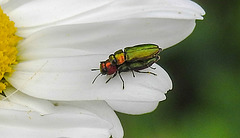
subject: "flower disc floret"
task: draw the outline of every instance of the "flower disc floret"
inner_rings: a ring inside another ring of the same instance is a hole
[[[6,15],[0,7],[0,95],[5,88],[6,90],[6,87],[8,84],[4,78],[5,75],[11,75],[11,74],[14,70],[13,71],[12,65],[18,64],[17,63],[17,54],[18,52],[16,46],[19,41],[20,39],[21,41],[21,37],[20,37],[15,34],[17,29],[14,25],[14,21],[10,21],[9,17]]]

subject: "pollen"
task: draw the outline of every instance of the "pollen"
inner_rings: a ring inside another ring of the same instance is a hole
[[[12,67],[12,65],[16,65],[18,63],[17,60],[17,54],[18,52],[16,46],[17,44],[22,38],[16,35],[17,28],[14,26],[14,22],[12,21],[10,21],[9,17],[6,15],[0,7],[0,93],[1,95],[6,88],[8,84],[9,85],[6,81],[4,77],[8,75],[11,75],[14,71]]]

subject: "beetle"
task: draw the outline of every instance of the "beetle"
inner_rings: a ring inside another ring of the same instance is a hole
[[[123,87],[122,87],[124,90],[124,81],[121,75],[121,72],[126,72],[131,71],[133,75],[135,78],[134,71],[140,73],[146,73],[151,74],[156,76],[157,74],[151,72],[147,72],[139,71],[145,69],[152,66],[152,64],[156,63],[160,58],[160,56],[159,55],[155,55],[154,57],[148,59],[135,61],[136,62],[124,62],[123,64],[119,65],[112,64],[108,58],[106,61],[104,61],[100,62],[100,69],[92,69],[92,71],[99,70],[100,70],[100,72],[94,79],[92,83],[92,85],[99,76],[100,75],[113,75],[105,82],[107,83],[118,74],[123,84]]]
[[[117,51],[113,54],[110,54],[109,56],[109,60],[112,64],[116,65],[120,65],[126,62],[133,62],[137,61],[144,60],[155,57],[158,54],[163,50],[157,45],[155,44],[139,44],[141,45],[137,45],[130,47],[128,47],[124,48],[124,51],[121,49]]]

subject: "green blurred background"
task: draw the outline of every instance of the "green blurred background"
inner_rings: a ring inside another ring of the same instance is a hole
[[[149,114],[136,116],[117,113],[120,119],[124,128],[125,134],[125,138],[208,138],[233,138],[240,137],[240,86],[240,37],[240,1],[194,0],[205,9],[206,13],[203,21],[197,21],[197,25],[193,33],[185,40],[173,47],[168,49],[161,53],[161,59],[159,63],[169,74],[173,82],[173,90],[168,92],[166,100],[161,102],[156,110]]]

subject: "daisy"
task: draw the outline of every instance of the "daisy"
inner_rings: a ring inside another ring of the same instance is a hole
[[[99,1],[93,0],[52,0],[30,1],[20,0],[16,1],[12,0],[2,0],[0,3],[2,13],[7,15],[12,22],[9,24],[15,23],[15,27],[11,32],[14,39],[9,47],[4,45],[3,50],[6,54],[1,56],[9,58],[0,62],[5,68],[1,70],[2,75],[0,88],[7,96],[7,100],[19,93],[38,98],[58,101],[67,101],[69,108],[77,104],[69,101],[97,101],[105,103],[104,100],[113,109],[120,112],[131,114],[140,114],[153,111],[157,106],[159,101],[166,99],[165,94],[168,90],[172,89],[172,82],[168,74],[158,65],[154,65],[156,76],[145,74],[138,74],[133,78],[131,72],[121,73],[126,83],[123,91],[120,79],[116,77],[107,84],[105,82],[109,76],[102,76],[98,78],[97,82],[91,84],[92,80],[99,73],[91,72],[91,68],[95,68],[99,66],[99,62],[107,59],[108,55],[127,46],[131,46],[143,43],[154,43],[165,49],[178,43],[187,37],[194,29],[196,19],[202,19],[204,12],[202,8],[192,1],[186,0],[153,0],[149,1],[139,0],[103,0]],[[117,137],[122,135],[120,128]],[[4,36],[7,31],[3,31]],[[24,106],[29,105],[24,102]],[[39,112],[38,108],[34,110]],[[3,20],[0,20],[1,25]],[[17,98],[11,101],[16,101]]]
[[[29,22],[33,25],[28,28],[24,27],[20,32],[28,36],[17,47],[19,52],[19,62],[14,68],[15,71],[12,76],[5,79],[14,87],[29,95],[36,97],[53,100],[65,100],[69,101],[76,100],[105,100],[114,110],[131,114],[139,114],[149,112],[156,108],[158,102],[165,99],[165,93],[172,88],[172,83],[168,74],[159,65],[154,65],[157,69],[153,71],[158,75],[136,74],[135,78],[132,77],[131,72],[127,73],[121,73],[126,85],[123,91],[121,81],[117,76],[105,85],[105,82],[109,76],[101,76],[94,84],[90,84],[98,72],[91,72],[91,69],[99,67],[99,62],[107,59],[109,54],[125,47],[143,43],[154,43],[165,49],[181,41],[189,35],[194,29],[196,19],[201,19],[204,12],[201,7],[191,1],[185,0],[160,0],[144,1],[128,0],[122,1],[114,0],[97,7],[91,8],[66,19],[62,19],[58,22],[48,23],[48,27],[56,24],[58,25],[50,28],[40,30],[30,35],[27,35],[26,30],[37,30],[43,27],[39,24],[39,20],[36,24]],[[23,15],[18,19],[31,20],[24,16],[31,12],[23,5],[8,15],[10,16],[14,13]],[[36,6],[32,12],[37,11],[43,7]],[[53,10],[54,8],[46,8],[46,10]],[[51,14],[44,18],[50,18]],[[89,4],[87,2],[80,5]],[[39,12],[35,17],[39,17]],[[50,11],[53,14],[59,11],[54,12]],[[72,6],[70,10],[74,10]],[[33,78],[31,77],[36,73]]]

